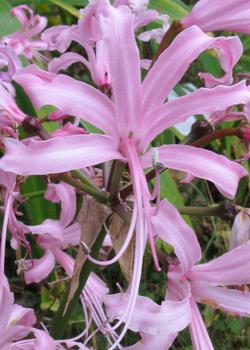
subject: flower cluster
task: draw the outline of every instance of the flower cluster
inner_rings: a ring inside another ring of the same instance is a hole
[[[233,201],[240,180],[249,174],[241,162],[249,157],[248,149],[236,161],[204,147],[213,139],[235,134],[248,148],[250,91],[247,80],[235,79],[233,70],[244,50],[239,36],[215,36],[206,32],[231,31],[249,33],[250,2],[246,0],[199,0],[188,15],[178,22],[168,23],[169,17],[149,8],[149,1],[135,0],[90,0],[87,6],[79,12],[79,22],[73,25],[60,25],[47,28],[47,18],[35,14],[27,5],[21,5],[10,10],[20,23],[20,29],[0,39],[0,120],[1,142],[0,179],[3,218],[0,253],[0,349],[91,349],[91,339],[98,332],[107,339],[107,349],[147,350],[154,347],[158,350],[170,348],[179,332],[188,326],[194,350],[214,349],[197,304],[203,303],[238,316],[250,316],[250,293],[241,287],[250,283],[249,210],[235,205],[236,218],[233,226],[229,251],[209,262],[201,263],[202,251],[195,232],[184,220],[177,208],[161,197],[161,172],[167,168],[186,173],[183,183],[188,183],[197,178],[212,182],[221,195]],[[45,280],[59,264],[69,283],[69,291],[57,312],[63,324],[39,324],[33,310],[16,304],[7,279],[6,251],[8,229],[11,235],[11,249],[17,252],[17,274],[23,276],[24,284],[39,283]],[[60,206],[60,218],[47,218],[38,224],[31,224],[26,216],[20,217],[24,200],[23,183],[32,176],[41,176],[48,184],[42,195],[45,200]],[[196,87],[184,95],[170,98],[174,88],[186,74],[191,64],[206,50],[210,50],[218,58],[223,74],[219,77],[207,72],[198,73],[204,87]],[[139,295],[139,291],[145,252],[150,250],[156,271],[166,270],[167,275],[165,299],[160,305],[148,297]],[[157,144],[154,140],[168,129],[186,121],[194,115],[205,115],[210,128],[204,132],[195,126],[184,142]],[[118,262],[128,282],[127,288],[116,293],[116,285],[109,286],[90,268],[96,265],[102,267]],[[64,330],[76,299],[80,301],[85,328],[78,336],[62,339]],[[160,45],[154,57],[143,56],[142,42],[154,40]],[[128,330],[138,333],[141,339],[129,347],[123,346],[123,339]],[[89,79],[83,81],[81,74],[70,75],[73,63],[83,70]],[[235,128],[214,128],[229,120],[238,122]],[[20,91],[34,111],[34,116],[20,102]],[[223,216],[227,209],[223,206],[212,208],[214,215]],[[109,260],[99,258],[108,250],[115,250],[115,256]],[[159,241],[171,247],[172,257],[159,247]],[[48,106],[45,117],[35,113]],[[56,125],[56,130],[46,129],[46,123]],[[159,25],[149,31],[148,24]],[[155,178],[153,190],[151,179]]]

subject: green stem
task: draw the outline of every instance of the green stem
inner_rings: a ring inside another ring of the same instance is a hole
[[[79,181],[67,174],[59,174],[58,176],[60,180],[61,180],[65,182],[78,189],[87,193],[93,197],[99,202],[104,204],[109,205],[109,201],[110,202],[108,194],[105,192],[101,191],[98,189],[92,186],[90,186]]]
[[[125,167],[125,163],[118,160],[115,160],[112,165],[111,169],[110,174],[107,185],[107,191],[109,191],[111,200],[114,201],[116,198],[118,193],[120,181]]]
[[[21,194],[22,196],[23,197],[27,199],[35,198],[36,197],[43,196],[45,194],[46,190],[40,190],[38,191],[37,191],[29,193],[25,193]]]
[[[218,215],[220,212],[220,206],[206,207],[195,207],[189,206],[191,207],[185,206],[181,207],[177,207],[178,211],[182,214],[186,215],[190,215],[207,216],[218,216]]]
[[[88,260],[86,260],[81,271],[79,280],[79,284],[76,292],[73,298],[70,302],[65,313],[64,312],[67,301],[70,285],[68,287],[67,291],[64,295],[62,300],[58,311],[53,319],[51,326],[51,332],[52,336],[56,339],[62,339],[64,335],[66,329],[68,325],[69,320],[75,308],[84,287],[90,274],[95,268],[94,264]],[[91,251],[93,256],[97,258],[103,242],[106,234],[106,230],[102,229]]]
[[[194,207],[190,206],[190,207],[186,206],[180,207],[176,207],[181,214],[186,215],[207,216],[217,216],[226,221],[230,221],[234,218],[237,213],[237,210],[234,204],[221,204],[221,205],[217,205],[209,207]]]
[[[72,170],[71,173],[74,177],[78,178],[81,182],[91,187],[93,187],[97,189],[99,188],[96,186],[95,185],[82,171],[78,170]]]

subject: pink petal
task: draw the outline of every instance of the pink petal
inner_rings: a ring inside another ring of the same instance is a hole
[[[195,350],[212,350],[214,349],[207,331],[206,327],[202,318],[199,310],[194,300],[191,300],[192,314],[192,320],[189,326],[190,335],[192,340],[193,348]]]
[[[60,223],[59,221],[50,219],[45,219],[41,224],[37,225],[30,226],[26,226],[27,232],[31,232],[33,234],[39,235],[43,237],[45,240],[50,239],[52,240],[50,241],[60,242],[62,239],[62,235],[64,228]]]
[[[149,115],[144,121],[144,126],[142,126],[143,140],[141,144],[143,149],[160,133],[166,129],[178,123],[183,122],[190,116],[198,114],[212,114],[213,112],[220,111],[237,104],[247,104],[250,100],[250,92],[247,87],[245,81],[239,83],[232,86],[218,86],[211,89],[201,88],[187,95],[177,98],[166,103]]]
[[[44,141],[30,140],[28,145],[13,139],[7,138],[4,141],[6,152],[0,161],[0,168],[6,171],[10,171],[22,175],[38,175],[64,172],[89,166],[94,165],[113,159],[123,159],[121,155],[115,148],[114,140],[110,137],[102,135],[72,135],[74,136],[58,137]]]
[[[205,281],[210,283],[214,285],[241,285],[250,283],[250,240],[248,242],[242,245],[237,247],[217,258],[208,263],[198,265],[194,266],[192,270],[189,274],[189,276],[192,280],[199,281]]]
[[[71,277],[72,277],[74,265],[74,259],[68,254],[63,251],[60,248],[56,247],[52,247],[51,250],[57,263],[63,268],[70,278]]]
[[[189,297],[181,301],[165,301],[160,305],[153,302],[150,298],[138,296],[132,318],[129,324],[129,329],[130,329],[136,332],[140,331],[141,332],[152,335],[168,335],[179,331],[185,328],[190,321],[190,310]],[[108,317],[112,319],[120,319],[124,313],[128,299],[128,295],[124,293],[118,293],[120,294],[107,295],[104,299],[104,301]]]
[[[79,245],[81,232],[80,226],[78,222],[75,223],[64,229],[63,236],[63,240],[61,244],[61,248],[64,249],[65,249]]]
[[[16,174],[10,173],[11,172],[6,172],[2,170],[0,170],[0,184],[4,186],[10,192],[12,192],[14,188],[16,181]]]
[[[0,58],[6,61],[8,68],[7,72],[0,71],[0,77],[3,81],[10,82],[14,73],[22,67],[21,63],[18,57],[10,47],[6,46],[0,46]],[[5,78],[5,79],[2,78],[6,77]]]
[[[69,26],[65,25],[57,25],[59,26],[54,26],[49,28],[43,32],[41,36],[42,40],[46,42],[48,45],[48,50],[57,50],[61,53],[65,52],[68,48],[73,40],[78,41],[77,39],[79,34],[78,31],[78,26],[76,25]]]
[[[48,187],[44,197],[45,197],[45,199],[51,200],[54,202],[61,202],[61,209],[60,222],[63,227],[67,227],[72,221],[75,215],[76,209],[76,196],[75,189],[71,186],[65,183],[61,183],[57,184],[48,184]]]
[[[154,336],[145,334],[141,334],[142,339],[138,342],[135,344],[128,347],[125,347],[122,349],[127,350],[150,350],[154,349],[161,350],[167,350],[170,348],[174,341],[177,336],[177,333],[176,333],[161,335]]]
[[[88,61],[82,56],[80,54],[73,52],[67,52],[59,57],[51,60],[48,65],[48,70],[56,74],[61,70],[65,70],[71,66],[72,64],[80,62],[84,64],[88,69],[90,68],[89,65]]]
[[[131,132],[136,129],[141,112],[140,60],[133,29],[133,16],[127,11],[116,9],[110,6],[108,11],[101,16],[101,25],[104,37],[104,42],[107,47],[107,51],[109,66],[109,73],[112,83],[113,91],[112,89],[117,116],[117,121],[119,121],[120,133],[127,136]]]
[[[204,50],[211,48],[219,48],[221,51],[221,58],[220,58],[222,67],[227,74],[226,78],[227,80],[232,78],[232,69],[242,54],[242,45],[238,37],[220,37],[214,38],[205,34],[201,29],[196,26],[187,29],[177,36],[171,45],[163,52],[147,75],[142,84],[144,103],[144,112],[148,115],[156,109],[159,105],[163,103],[171,90],[183,76],[189,67],[189,66]]]
[[[22,122],[25,116],[25,115],[18,107],[12,96],[8,93],[6,89],[0,84],[0,115],[2,120],[0,122],[1,129],[4,125],[9,126],[15,126]]]
[[[178,212],[176,208],[165,200],[160,203],[160,206],[157,215],[151,217],[154,230],[154,233],[158,235],[162,240],[173,246],[175,253],[179,260],[183,271],[189,271],[196,262],[200,260],[201,256],[201,252],[199,244],[195,234],[193,230],[187,225]]]
[[[250,293],[248,292],[238,290],[219,287],[215,287],[205,282],[193,282],[192,285],[192,292],[195,298],[198,302],[206,304],[222,309],[231,314],[234,314],[240,316],[250,316]]]
[[[159,162],[170,168],[185,172],[193,176],[208,180],[214,183],[218,188],[227,198],[234,198],[238,185],[240,179],[248,174],[245,168],[239,164],[230,160],[224,156],[215,153],[211,151],[186,145],[165,145],[158,148],[159,156],[158,155]],[[150,153],[148,152],[145,157],[145,166],[152,164],[152,160],[148,161],[150,158]],[[151,152],[151,160],[153,156]]]
[[[35,107],[39,108],[45,105],[53,105],[65,113],[74,116],[79,117],[94,125],[108,133],[113,134],[115,133],[116,129],[114,109],[113,103],[103,94],[91,86],[65,75],[58,75],[49,81],[46,81],[36,74],[30,74],[27,68],[17,72],[14,79],[22,86],[26,93],[30,98]]]
[[[4,329],[8,323],[9,318],[11,310],[13,306],[14,302],[14,298],[13,293],[10,292],[9,287],[4,287],[3,290],[2,297],[0,305],[0,315],[1,313],[0,322],[0,329]]]
[[[52,271],[55,265],[55,260],[53,255],[52,253],[48,248],[45,253],[43,257],[39,259],[34,259],[32,268],[28,271],[24,273],[25,282],[28,284],[31,283],[38,283],[42,280],[46,278]]]
[[[14,325],[19,325],[23,326],[30,327],[36,322],[36,318],[33,309],[29,308],[25,308],[20,305],[16,304],[14,304],[10,314],[7,327],[16,326]]]
[[[199,0],[188,15],[181,20],[182,24],[186,27],[195,24],[197,25],[205,31],[233,31],[246,33],[250,33],[250,25],[249,21],[250,11],[250,5],[248,0],[229,0],[225,1],[207,0]]]
[[[33,328],[32,330],[37,340],[36,341],[34,345],[34,350],[43,350],[47,349],[52,350],[56,350],[57,346],[55,345],[57,345],[53,338],[51,338],[49,334],[44,331]]]

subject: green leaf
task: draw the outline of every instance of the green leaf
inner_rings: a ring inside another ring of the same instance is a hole
[[[189,10],[187,6],[183,1],[179,0],[154,0],[150,1],[150,7],[155,9],[159,11],[161,13],[169,15],[172,20],[179,20],[188,14]]]
[[[66,1],[58,0],[48,0],[52,3],[58,6],[72,15],[78,18],[80,18],[82,17],[78,10],[73,6],[71,4],[73,2],[67,3]]]
[[[209,73],[217,77],[220,77],[221,75],[221,67],[218,58],[213,55],[213,52],[209,51],[204,51],[199,57],[199,59],[203,66],[204,71]]]
[[[20,26],[18,21],[17,21],[15,17],[11,16],[10,13],[11,7],[6,0],[1,0],[0,3],[0,37],[2,37],[18,30]]]
[[[161,181],[160,186],[161,194],[162,198],[166,198],[170,203],[177,207],[185,206],[184,205],[182,198],[175,181],[169,173],[169,171],[164,171],[160,176]],[[189,216],[185,215],[183,215],[183,217],[187,223],[191,226],[192,226],[191,220],[190,220]]]
[[[15,86],[16,96],[16,102],[19,108],[26,114],[33,117],[37,117],[37,115],[36,111],[31,102],[29,98],[26,94],[21,86],[15,82],[13,82],[14,86]]]
[[[35,225],[39,224],[44,220],[48,218],[56,219],[57,215],[57,208],[56,204],[46,200],[42,197],[35,197],[28,200],[24,202],[23,206],[25,214],[26,222],[31,225]],[[21,193],[22,195],[38,192],[46,189],[46,184],[42,176],[30,176],[26,181],[21,187]]]

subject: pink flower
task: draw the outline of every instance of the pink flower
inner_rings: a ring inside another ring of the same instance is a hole
[[[250,262],[249,253],[249,242],[240,246],[209,262],[204,264],[197,264],[201,257],[201,253],[199,244],[193,231],[184,223],[174,207],[165,201],[162,202],[158,213],[153,219],[153,224],[156,232],[162,240],[172,245],[180,264],[170,267],[168,275],[170,298],[182,300],[182,296],[180,292],[183,285],[188,284],[191,289],[190,303],[192,311],[192,318],[189,327],[194,349],[213,349],[212,345],[201,317],[197,306],[195,302],[204,303],[214,307],[239,316],[250,316],[250,293],[235,289],[225,288],[227,286],[240,286],[244,284],[248,284],[250,280],[249,267]],[[179,223],[179,230],[175,230],[173,235],[173,220]]]
[[[55,220],[47,219],[39,225],[33,226],[25,226],[27,232],[31,232],[34,234],[38,235],[37,242],[42,249],[45,250],[45,254],[39,259],[34,259],[32,262],[32,266],[28,271],[24,272],[24,275],[26,283],[39,282],[50,274],[54,267],[56,260],[68,272],[67,261],[65,266],[64,254],[62,250],[79,244],[80,240],[80,228],[78,223],[72,223],[76,209],[76,195],[74,189],[70,186],[61,182],[60,184],[49,184],[47,192],[45,194],[45,198],[56,203],[61,201],[61,212],[59,220]]]
[[[59,57],[54,59],[49,63],[48,68],[51,72],[56,73],[67,68],[74,63],[79,62],[85,65],[90,72],[92,79],[96,85],[104,91],[108,91],[111,85],[110,77],[105,46],[101,35],[100,20],[101,15],[105,13],[110,4],[108,0],[91,1],[81,12],[83,18],[79,21],[77,25],[71,26],[58,26],[47,29],[42,35],[42,39],[47,42],[49,50],[57,50],[63,54]],[[123,8],[130,7],[125,10],[132,10],[134,14],[133,19],[133,26],[135,31],[139,30],[140,28],[157,19],[162,19],[156,10],[147,10],[145,2],[139,1],[131,1],[121,0],[115,2],[114,6]],[[64,53],[68,48],[72,41],[75,41],[83,47],[87,54],[87,59],[78,53],[72,52]],[[147,36],[151,36],[150,32]],[[166,23],[166,18],[163,19]]]
[[[47,49],[47,44],[38,37],[45,28],[47,24],[47,18],[38,15],[34,15],[33,10],[26,5],[19,5],[11,9],[11,14],[15,16],[20,23],[21,27],[18,31],[5,36],[2,40],[2,43],[9,45],[15,52],[18,56],[22,55],[31,60],[34,56],[40,57],[39,51]]]
[[[233,31],[245,33],[250,33],[250,25],[249,21],[250,11],[250,4],[248,0],[229,0],[225,1],[209,0],[199,0],[189,14],[181,20],[181,22],[185,28],[193,25],[197,25],[206,32],[213,31]]]
[[[5,279],[3,288],[3,292],[0,304],[0,348],[4,350],[10,349],[12,343],[17,340],[21,339],[27,336],[30,332],[32,327],[36,320],[33,310],[28,308],[25,308],[17,304],[14,304],[14,299],[13,295],[10,291],[6,280]]]
[[[232,105],[241,103],[246,104],[250,99],[250,93],[244,82],[231,86],[220,86],[210,89],[200,89],[186,96],[164,103],[167,96],[186,71],[191,63],[205,49],[215,47],[221,49],[221,60],[226,80],[230,79],[234,61],[231,57],[237,57],[241,51],[241,45],[238,38],[212,38],[203,33],[198,27],[194,26],[182,32],[159,58],[142,83],[140,75],[140,59],[134,35],[133,15],[120,6],[117,10],[111,6],[106,6],[106,10],[100,13],[100,22],[103,40],[112,86],[112,100],[93,87],[64,75],[56,75],[39,70],[32,66],[16,73],[15,78],[28,94],[36,108],[50,104],[67,114],[81,118],[103,130],[105,134],[77,135],[53,138],[46,141],[30,140],[24,143],[11,139],[5,139],[6,154],[0,160],[0,168],[24,175],[56,173],[98,164],[113,159],[118,159],[128,162],[133,182],[135,200],[134,204],[136,237],[134,266],[129,298],[124,315],[126,325],[118,338],[110,349],[114,349],[122,338],[131,319],[139,286],[144,248],[147,238],[149,238],[155,264],[159,268],[154,246],[153,228],[151,223],[153,211],[150,205],[151,194],[148,189],[143,168],[157,166],[159,161],[170,167],[214,182],[221,191],[231,198],[235,195],[239,179],[247,174],[244,168],[222,156],[217,155],[210,151],[182,145],[167,145],[141,156],[153,139],[167,128],[187,119],[190,115],[210,113],[227,108]],[[163,80],[163,76],[168,78]]]

